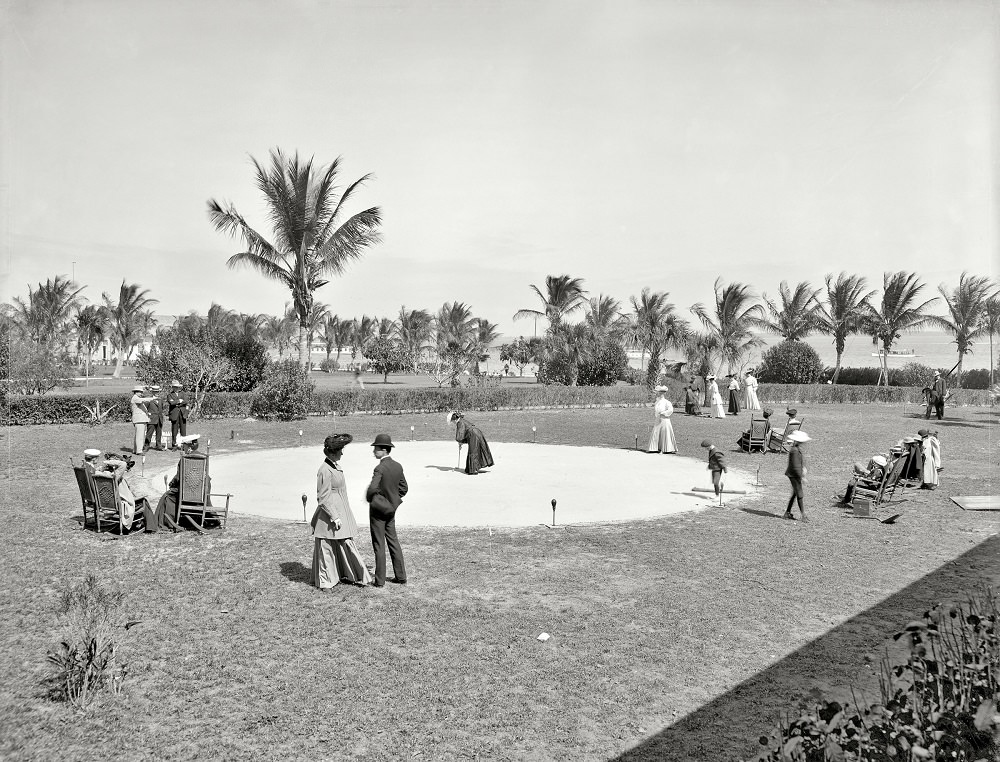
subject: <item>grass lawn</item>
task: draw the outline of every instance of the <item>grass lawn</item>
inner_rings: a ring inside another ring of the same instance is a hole
[[[911,407],[827,405],[799,408],[813,441],[807,447],[809,524],[779,520],[787,495],[784,457],[729,453],[730,465],[760,474],[765,487],[743,504],[647,521],[545,529],[424,529],[407,526],[405,502],[398,519],[411,582],[407,587],[337,589],[321,596],[307,583],[312,543],[306,526],[231,514],[226,532],[117,537],[78,529],[79,495],[67,463],[88,445],[117,450],[131,439],[129,425],[13,427],[6,430],[0,577],[0,759],[177,759],[609,759],[728,760],[750,755],[778,712],[822,691],[872,686],[865,658],[877,659],[892,634],[940,599],[961,599],[981,581],[1000,582],[996,514],[961,511],[949,495],[1000,493],[996,410],[954,407],[939,425],[945,470],[938,491],[903,490],[903,518],[894,526],[846,517],[832,496],[844,488],[851,465],[925,425]],[[45,654],[56,638],[54,611],[61,589],[90,572],[127,590],[126,614],[141,623],[122,635],[130,671],[122,696],[108,695],[81,717],[44,698]],[[626,447],[649,432],[651,409],[603,409],[470,414],[492,441],[530,441],[534,421],[539,443]],[[413,424],[418,438],[447,438],[443,416],[313,418],[288,424],[225,420],[196,422],[189,428],[211,438],[213,455],[249,446],[230,441],[230,430],[262,449],[296,444],[300,427],[309,443],[335,431],[350,431],[362,444],[383,430],[404,443]],[[701,439],[711,437],[727,451],[748,421],[746,415],[721,421],[674,416],[681,454],[702,458]],[[253,485],[213,485],[240,499]],[[146,469],[169,463],[175,455],[153,452]],[[621,484],[622,503],[645,484]],[[371,546],[361,537],[362,554],[371,563]],[[322,461],[315,446],[302,457]]]

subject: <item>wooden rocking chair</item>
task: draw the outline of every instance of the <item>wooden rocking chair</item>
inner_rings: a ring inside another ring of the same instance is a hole
[[[767,444],[767,451],[772,452],[787,452],[788,435],[794,431],[800,430],[804,420],[804,416],[802,420],[792,420],[787,422],[783,431],[780,435],[772,431]]]
[[[767,441],[769,433],[768,428],[768,420],[764,418],[753,418],[752,416],[749,431],[744,433],[738,442],[739,446],[748,453],[756,451],[765,452],[767,448]]]
[[[224,529],[227,521],[231,493],[210,493],[209,460],[207,455],[200,453],[189,453],[182,456],[179,463],[177,510],[178,524],[185,518],[200,532],[204,532],[206,519],[218,520],[221,514],[221,525]],[[225,497],[225,506],[214,506],[211,497]]]
[[[125,534],[144,522],[144,511],[136,504],[136,510],[128,527],[126,527],[126,518],[123,514],[123,502],[120,495],[118,479],[111,475],[102,473],[92,474],[87,474],[93,486],[93,490],[97,531],[101,531],[102,515],[105,522],[118,524],[119,534]]]

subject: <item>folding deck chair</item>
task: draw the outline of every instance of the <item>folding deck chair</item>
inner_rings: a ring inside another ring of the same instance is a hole
[[[905,469],[909,458],[908,454],[903,454],[895,460],[886,469],[878,485],[870,482],[866,484],[858,483],[855,488],[851,503],[855,516],[875,518],[871,514],[871,510],[876,510],[891,499]],[[860,497],[865,499],[865,505],[855,505],[855,501]]]

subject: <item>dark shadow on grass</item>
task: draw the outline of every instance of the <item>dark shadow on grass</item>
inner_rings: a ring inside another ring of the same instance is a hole
[[[301,562],[294,561],[292,562],[282,562],[279,566],[281,574],[289,581],[311,585],[311,577],[312,573],[311,569],[303,565]]]
[[[783,513],[773,513],[766,511],[741,506],[737,509],[743,512],[766,518],[772,518],[782,520],[783,518]]]
[[[464,473],[464,469],[460,467],[449,467],[432,465],[428,465],[424,467],[427,469],[435,469],[443,472],[447,472],[451,471]]]
[[[755,739],[770,732],[774,725],[776,712],[793,713],[808,687],[842,672],[833,664],[828,671],[823,668],[830,654],[843,654],[843,665],[856,670],[864,669],[863,657],[937,602],[966,600],[972,592],[967,570],[974,568],[976,579],[996,586],[1000,573],[1000,534],[989,538],[960,556],[859,614],[669,726],[652,737],[616,758],[625,762],[639,761],[726,760],[752,757],[761,747],[755,745]],[[739,738],[726,738],[724,729],[730,717],[735,727],[746,726]],[[786,698],[775,703],[775,696]],[[879,524],[872,522],[873,528],[880,528]],[[884,532],[897,531],[887,527]]]
[[[957,420],[952,420],[946,419],[942,420],[932,419],[925,419],[923,415],[909,415],[905,417],[910,419],[924,421],[926,426],[932,429],[938,426],[949,428],[955,427],[958,428],[969,428],[980,429],[989,427],[989,423],[968,422]]]

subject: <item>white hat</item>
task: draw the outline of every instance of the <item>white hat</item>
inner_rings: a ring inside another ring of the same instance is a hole
[[[179,444],[183,444],[190,443],[196,441],[200,438],[200,434],[190,434],[192,435],[180,436],[176,439]]]
[[[173,387],[180,387],[182,386],[181,382],[177,380],[172,380],[170,386]]]
[[[670,392],[669,387],[668,387],[664,385],[659,385],[655,387],[654,391],[659,392]]]
[[[938,370],[934,371],[934,376],[941,376],[940,371],[936,371]]]
[[[802,443],[812,441],[808,434],[800,430],[796,430],[788,434],[787,437],[790,441],[798,442]]]
[[[707,381],[708,380],[713,380],[717,377],[713,374],[710,374],[706,376]]]
[[[883,456],[877,455],[872,458],[872,461],[878,465],[883,467],[887,465],[887,459]]]
[[[140,384],[136,384],[135,386],[134,384],[132,391],[145,391],[146,387],[145,386]]]
[[[103,453],[99,449],[93,448],[89,448],[84,450],[84,456],[87,458],[93,458],[98,457]]]
[[[447,414],[446,418],[446,422],[450,424],[452,422],[464,417],[461,413],[456,411],[452,411]]]

